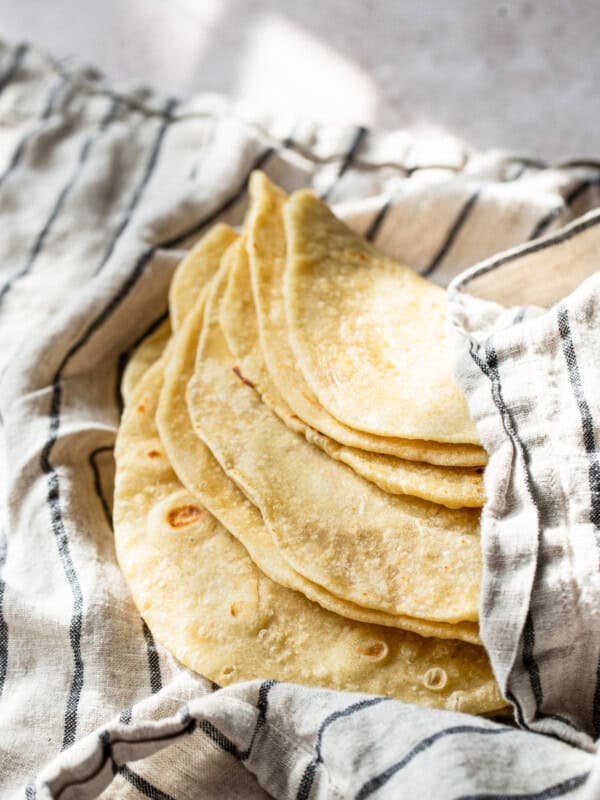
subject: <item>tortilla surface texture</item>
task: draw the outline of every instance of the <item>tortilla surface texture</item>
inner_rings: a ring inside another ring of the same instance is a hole
[[[283,212],[288,196],[260,172],[252,174],[250,185],[250,208],[248,216],[248,251],[250,260],[253,290],[259,324],[261,346],[271,378],[293,412],[308,425],[341,444],[351,447],[411,460],[450,466],[480,466],[486,463],[487,455],[481,447],[470,444],[449,445],[437,442],[379,436],[347,426],[334,417],[322,406],[297,365],[296,358],[290,341],[284,294],[284,276],[286,267],[287,249]]]
[[[280,555],[258,509],[225,473],[206,445],[195,433],[188,412],[186,400],[186,387],[193,374],[199,335],[204,315],[204,298],[200,298],[175,338],[165,365],[164,381],[157,413],[157,423],[165,450],[181,482],[244,546],[254,562],[264,574],[283,586],[302,592],[306,597],[331,611],[354,620],[404,629],[424,636],[457,639],[473,643],[479,643],[478,626],[473,622],[462,622],[454,625],[417,619],[403,615],[392,615],[344,601],[297,573]],[[225,257],[228,261],[235,253],[233,249]]]
[[[144,376],[123,419],[116,446],[117,469],[114,520],[117,556],[136,604],[158,641],[165,645],[184,665],[222,685],[241,680],[268,678],[336,689],[382,694],[432,707],[486,714],[505,705],[491,672],[487,657],[482,647],[462,643],[423,638],[403,631],[355,622],[327,611],[298,594],[275,583],[261,573],[241,546],[179,482],[167,459],[154,421],[162,375],[160,361]]]
[[[381,436],[402,437],[458,444],[479,444],[479,439],[462,394],[451,372],[451,348],[446,331],[445,292],[413,271],[382,254],[341,222],[312,192],[305,190],[295,193],[283,208],[288,246],[284,290],[291,343],[301,371],[322,406],[347,426]]]
[[[442,467],[383,455],[341,445],[308,425],[289,407],[272,380],[273,372],[267,369],[260,346],[256,312],[253,298],[247,252],[244,247],[244,239],[240,239],[233,255],[227,284],[220,311],[220,321],[228,346],[239,363],[244,362],[244,372],[237,366],[240,379],[255,387],[265,403],[293,430],[301,433],[311,442],[333,458],[348,465],[357,473],[389,493],[410,495],[453,508],[482,507],[485,499],[481,472],[475,469]],[[279,340],[286,334],[282,330]]]
[[[477,621],[481,563],[479,544],[479,513],[470,509],[451,510],[416,498],[391,495],[358,476],[351,469],[334,460],[284,425],[258,397],[254,388],[241,382],[219,322],[220,306],[227,283],[227,271],[220,271],[209,295],[194,371],[187,390],[188,409],[196,432],[208,446],[230,478],[259,509],[282,556],[294,570],[343,600],[390,614],[442,622]]]
[[[124,370],[121,385],[121,392],[125,405],[127,405],[138,383],[150,367],[160,358],[171,335],[171,327],[170,320],[166,319],[150,334],[143,340],[130,357]]]
[[[219,223],[213,227],[200,239],[177,267],[172,280],[169,293],[169,305],[173,330],[177,331],[194,304],[200,288],[204,286],[218,270],[223,253],[238,237],[237,233],[229,226],[223,223]]]

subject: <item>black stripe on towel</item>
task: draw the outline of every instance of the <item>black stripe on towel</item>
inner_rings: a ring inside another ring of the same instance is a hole
[[[553,800],[556,798],[562,797],[578,788],[584,784],[589,776],[589,772],[586,772],[560,782],[539,791],[533,792],[504,794],[490,793],[481,793],[470,795],[463,795],[455,800]]]
[[[536,715],[539,714],[544,699],[539,668],[534,654],[535,648],[535,631],[533,617],[531,609],[529,609],[522,632],[523,647],[522,658],[523,665],[529,676],[530,682],[536,705]]]
[[[449,736],[455,736],[465,734],[490,735],[501,735],[509,733],[515,733],[514,729],[507,727],[486,728],[470,725],[457,725],[437,732],[423,739],[417,744],[401,759],[382,772],[365,782],[356,795],[355,800],[363,800],[378,790],[400,771],[410,764],[417,756],[429,749],[437,742]]]
[[[570,384],[580,417],[583,441],[589,464],[588,476],[591,500],[591,507],[590,520],[594,526],[597,546],[600,546],[600,464],[595,440],[594,425],[594,420],[584,392],[577,358],[574,347],[567,308],[562,304],[557,311],[558,328],[560,336]]]
[[[538,238],[544,234],[552,224],[556,220],[562,216],[572,207],[579,197],[592,187],[600,185],[600,178],[591,178],[583,181],[575,186],[565,197],[561,205],[554,208],[538,221],[529,238],[532,240]]]
[[[323,762],[322,755],[322,742],[325,731],[337,720],[348,717],[366,708],[378,705],[391,699],[387,697],[375,697],[368,700],[363,700],[352,704],[344,709],[332,713],[325,718],[321,724],[318,731],[315,744],[315,755],[306,768],[303,774],[297,791],[296,800],[308,800],[313,784],[315,775],[319,764]]]
[[[366,240],[370,242],[374,242],[392,205],[393,199],[391,194],[386,200],[373,219],[364,235]]]
[[[235,757],[238,761],[245,761],[251,756],[257,736],[265,723],[268,710],[268,696],[270,691],[277,682],[272,680],[265,680],[260,685],[257,704],[258,713],[254,728],[249,745],[245,750],[240,750],[234,742],[225,735],[208,720],[199,720],[196,725],[197,729],[202,731],[207,736],[224,751]]]
[[[40,460],[42,472],[47,476],[47,501],[50,511],[52,532],[55,538],[62,566],[72,594],[73,607],[69,629],[69,636],[73,658],[73,670],[65,714],[62,749],[65,749],[75,741],[77,730],[77,709],[83,685],[84,667],[81,652],[81,635],[83,616],[83,596],[79,579],[74,566],[60,505],[59,482],[58,473],[49,460],[50,452],[56,440],[59,423],[59,412],[62,390],[60,385],[58,391],[53,391],[50,419],[50,430],[49,437],[42,451]]]
[[[146,623],[144,619],[142,622],[143,632],[147,647],[151,690],[152,694],[158,693],[162,688],[162,680],[160,666],[159,655],[153,635]]]
[[[93,274],[97,275],[104,267],[111,257],[120,239],[127,227],[133,214],[138,206],[157,164],[164,138],[173,119],[173,112],[177,104],[176,100],[170,99],[164,109],[164,115],[155,138],[140,182],[135,188],[126,211],[117,228],[102,259]]]
[[[426,268],[421,273],[422,277],[427,277],[433,273],[441,264],[453,245],[460,231],[464,225],[473,209],[480,195],[480,189],[472,193],[462,207],[440,247]]]
[[[346,153],[345,154],[339,168],[334,181],[321,195],[321,200],[326,201],[329,197],[341,179],[350,167],[356,155],[368,133],[368,129],[362,126],[358,126],[355,134]]]
[[[469,275],[454,288],[458,289],[463,287],[471,281],[484,275],[506,264],[551,247],[571,240],[590,229],[600,224],[600,213],[596,212],[592,216],[571,224],[565,229],[549,235],[548,240],[536,241],[531,243],[516,251],[510,252],[490,260],[475,273]]]
[[[37,259],[42,252],[47,238],[69,195],[80,176],[94,144],[98,137],[103,133],[114,118],[118,105],[118,101],[113,100],[108,112],[101,121],[98,130],[85,140],[79,152],[77,162],[74,170],[67,181],[59,192],[49,215],[38,235],[23,267],[6,281],[0,290],[0,307],[14,283],[24,277],[31,272]]]
[[[123,736],[111,740],[109,732],[105,730],[100,733],[97,741],[101,758],[100,763],[87,776],[80,780],[70,781],[64,784],[60,788],[54,787],[54,797],[58,800],[67,789],[76,786],[81,787],[93,780],[102,772],[108,762],[111,761],[113,774],[119,772],[121,768],[117,763],[114,757],[113,748],[116,744],[126,743],[133,747],[150,743],[164,743],[173,741],[182,736],[187,736],[196,729],[196,721],[185,715],[182,721],[183,727],[175,732],[159,737],[146,736],[138,740],[135,733],[129,738]],[[125,715],[123,711],[119,719]],[[130,717],[124,724],[130,722]]]
[[[3,578],[3,574],[5,567],[7,551],[7,537],[5,531],[0,528],[0,697],[2,694],[7,673],[8,659],[8,626],[5,618],[3,609],[5,588],[5,582]]]
[[[6,71],[0,78],[0,91],[1,93],[13,79],[19,70],[30,47],[26,44],[19,44],[14,51],[11,62]]]
[[[94,490],[101,504],[108,527],[112,529],[112,517],[109,502],[104,492],[102,484],[100,470],[97,461],[98,456],[106,452],[114,452],[114,445],[109,445],[96,448],[88,455],[88,462],[92,471],[94,479]]]
[[[53,384],[49,418],[50,423],[48,437],[40,455],[40,466],[47,479],[47,502],[50,510],[51,526],[58,549],[59,557],[73,598],[73,607],[69,630],[69,636],[73,659],[73,669],[70,688],[66,706],[62,747],[65,749],[75,741],[77,730],[77,712],[84,679],[84,667],[81,651],[81,635],[83,619],[83,596],[80,582],[74,564],[60,505],[60,493],[58,473],[50,461],[50,454],[57,439],[60,422],[60,406],[63,388],[55,380]],[[86,157],[94,137],[90,137],[80,152],[78,167],[67,185],[63,189],[51,216],[44,226],[46,233],[55,218]],[[38,238],[40,252],[46,234]],[[111,104],[111,110],[102,124],[106,124],[114,110]]]
[[[17,144],[9,163],[0,176],[0,186],[12,174],[19,165],[25,153],[30,140],[44,129],[45,123],[54,111],[54,105],[58,97],[66,82],[66,78],[63,77],[55,84],[48,95],[44,108],[40,117],[41,123],[31,130],[24,134]]]
[[[151,800],[176,800],[173,796],[159,789],[137,773],[130,769],[126,764],[117,769],[118,774],[126,780],[143,795]]]

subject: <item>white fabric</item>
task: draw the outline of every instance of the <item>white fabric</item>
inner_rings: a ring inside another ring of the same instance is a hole
[[[597,280],[593,277],[564,302],[569,328],[537,300],[572,277],[594,272],[599,240],[592,222],[580,234],[525,256],[507,261],[452,286],[451,317],[457,332],[458,371],[490,458],[482,536],[484,551],[483,632],[499,682],[515,701],[524,731],[464,715],[428,711],[389,700],[258,682],[214,692],[210,683],[184,669],[158,644],[140,620],[115,562],[110,523],[113,470],[112,447],[120,413],[119,380],[128,352],[165,312],[168,281],[184,249],[218,218],[238,225],[245,212],[247,175],[259,165],[287,190],[311,184],[356,228],[394,255],[445,285],[465,267],[566,223],[597,203],[600,171],[593,163],[551,168],[496,153],[476,155],[449,139],[413,139],[404,134],[321,127],[299,120],[273,120],[207,97],[181,104],[145,92],[115,93],[90,71],[64,69],[29,47],[0,47],[0,198],[3,226],[0,250],[0,410],[2,417],[0,591],[0,793],[7,797],[125,797],[178,798],[599,797],[600,770],[596,764],[597,568],[594,483],[597,406]],[[496,291],[509,297],[505,312],[493,303]],[[501,277],[491,288],[480,284],[491,273]]]
[[[561,738],[592,750],[600,734],[600,627],[596,622],[600,601],[600,466],[596,444],[600,414],[600,303],[600,214],[594,211],[555,236],[486,262],[455,281],[450,290],[452,317],[461,338],[458,372],[483,443],[491,456],[484,477],[489,500],[482,515],[482,541],[485,569],[481,602],[482,635],[506,698],[514,699],[518,721],[525,727]],[[590,275],[568,296],[546,310],[540,307],[508,308],[490,301],[495,281],[510,269],[517,299],[520,284],[541,279],[557,258],[561,260],[567,283],[576,263],[577,279]]]

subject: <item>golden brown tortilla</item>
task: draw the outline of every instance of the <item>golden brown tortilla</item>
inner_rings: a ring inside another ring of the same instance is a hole
[[[285,587],[299,591],[328,610],[358,621],[400,628],[427,636],[458,639],[474,643],[479,643],[478,626],[472,622],[462,622],[454,625],[411,618],[405,615],[392,615],[344,601],[299,574],[281,557],[259,511],[225,473],[210,451],[195,433],[189,417],[186,400],[186,387],[193,373],[199,334],[202,327],[205,299],[201,297],[186,319],[169,350],[169,358],[165,365],[164,384],[157,413],[157,422],[164,448],[181,482],[244,546],[255,563],[265,575]],[[229,262],[235,252],[235,246],[224,258]]]
[[[488,713],[505,706],[482,648],[464,643],[423,638],[403,631],[355,622],[327,611],[298,593],[276,584],[259,571],[240,544],[182,486],[167,460],[154,420],[163,366],[159,363],[144,376],[123,419],[116,445],[115,540],[118,559],[136,604],[156,638],[188,667],[223,685],[242,680],[268,678],[336,689],[381,694],[434,707],[473,713]]]
[[[244,373],[238,372],[238,377],[256,388],[265,403],[293,430],[301,433],[313,444],[319,447],[331,457],[348,465],[358,474],[391,494],[408,494],[453,508],[480,507],[484,504],[483,482],[481,472],[474,469],[440,467],[425,463],[401,459],[344,446],[309,426],[292,411],[272,380],[272,374],[267,369],[260,346],[257,320],[251,285],[248,258],[242,236],[232,253],[232,261],[227,284],[220,311],[220,322],[228,345],[236,360],[244,363]],[[281,331],[279,341],[285,336],[285,331]]]
[[[173,330],[177,331],[196,300],[200,288],[204,286],[218,270],[223,253],[237,238],[236,232],[229,226],[223,223],[218,223],[207,232],[196,244],[179,265],[173,276],[169,293],[169,305]]]
[[[146,372],[160,357],[171,335],[171,320],[167,319],[141,342],[131,356],[124,371],[121,383],[121,393],[126,406],[136,386]]]
[[[416,461],[449,466],[480,466],[486,464],[487,456],[481,447],[469,444],[451,445],[428,441],[377,436],[345,425],[329,413],[320,403],[298,367],[290,341],[283,288],[287,254],[287,247],[283,216],[283,208],[288,199],[286,194],[273,184],[264,173],[257,172],[252,175],[250,186],[251,203],[248,218],[248,246],[255,303],[259,324],[261,346],[266,364],[273,382],[294,413],[308,425],[341,444],[354,448]]]
[[[288,250],[284,282],[287,319],[292,348],[305,379],[323,407],[347,426],[380,436],[401,437],[460,444],[479,444],[478,437],[464,398],[451,372],[451,350],[446,331],[445,294],[443,290],[381,253],[345,225],[310,191],[295,192],[283,209]]]
[[[195,429],[232,480],[259,509],[283,558],[301,575],[347,601],[391,614],[450,623],[477,620],[481,562],[479,547],[479,513],[468,509],[452,510],[414,498],[386,494],[291,431],[260,401],[254,389],[240,380],[219,323],[220,306],[227,282],[227,272],[221,269],[210,292],[193,376],[188,385],[188,407]]]

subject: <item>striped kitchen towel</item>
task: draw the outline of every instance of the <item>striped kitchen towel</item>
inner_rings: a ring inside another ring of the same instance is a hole
[[[313,798],[540,798],[600,796],[600,771],[595,753],[600,725],[600,660],[598,543],[600,472],[596,444],[600,402],[599,280],[593,275],[600,250],[599,216],[580,216],[600,203],[600,163],[578,162],[556,166],[499,153],[475,154],[453,139],[330,127],[263,114],[208,96],[180,103],[145,90],[114,91],[92,70],[67,67],[26,46],[0,46],[0,416],[0,795],[18,798]],[[116,564],[111,530],[112,450],[121,408],[119,381],[128,353],[165,313],[168,281],[183,252],[217,219],[238,225],[246,209],[248,175],[259,166],[288,191],[310,184],[354,227],[383,249],[445,286],[450,282],[450,320],[455,332],[458,374],[490,457],[482,532],[484,563],[481,628],[499,683],[514,708],[519,728],[456,713],[436,712],[381,698],[263,682],[239,684],[220,691],[175,661],[140,620]]]

